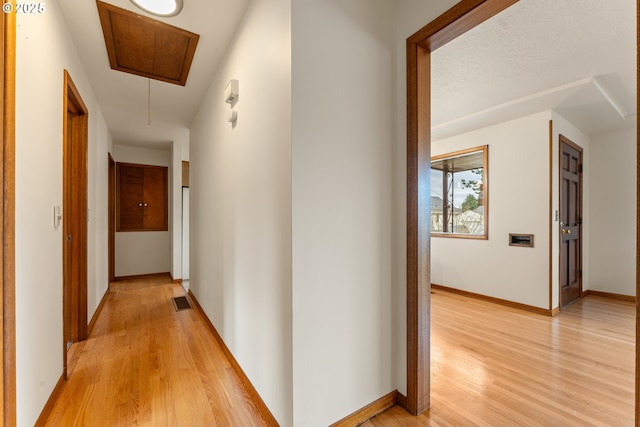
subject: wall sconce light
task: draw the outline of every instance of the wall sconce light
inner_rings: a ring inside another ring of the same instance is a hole
[[[234,104],[236,103],[239,97],[239,82],[235,79],[231,79],[227,85],[224,92],[224,98],[226,103],[230,104],[230,109],[227,113],[226,117],[228,122],[235,123],[237,119],[237,111],[233,109]]]
[[[232,104],[236,102],[239,96],[239,82],[235,79],[230,80],[225,89],[225,95],[224,93],[226,103]]]

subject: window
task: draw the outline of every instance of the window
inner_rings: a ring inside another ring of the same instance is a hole
[[[483,146],[432,157],[431,162],[431,227],[432,235],[438,237],[448,237],[488,239],[488,146]]]

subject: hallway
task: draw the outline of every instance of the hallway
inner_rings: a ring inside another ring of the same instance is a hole
[[[103,308],[88,340],[74,345],[69,354],[69,379],[62,390],[45,425],[50,426],[256,426],[269,425],[262,418],[198,311],[194,308],[180,311],[175,310],[172,297],[185,295],[181,285],[171,283],[170,277],[112,283]]]

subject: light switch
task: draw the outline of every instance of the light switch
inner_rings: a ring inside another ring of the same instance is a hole
[[[62,215],[61,206],[59,205],[55,205],[54,208],[54,229],[58,229],[61,223],[62,219]]]

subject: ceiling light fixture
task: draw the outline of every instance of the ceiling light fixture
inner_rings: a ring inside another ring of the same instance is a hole
[[[183,0],[130,0],[134,5],[150,14],[161,17],[170,17],[178,15],[181,11],[183,7]]]

